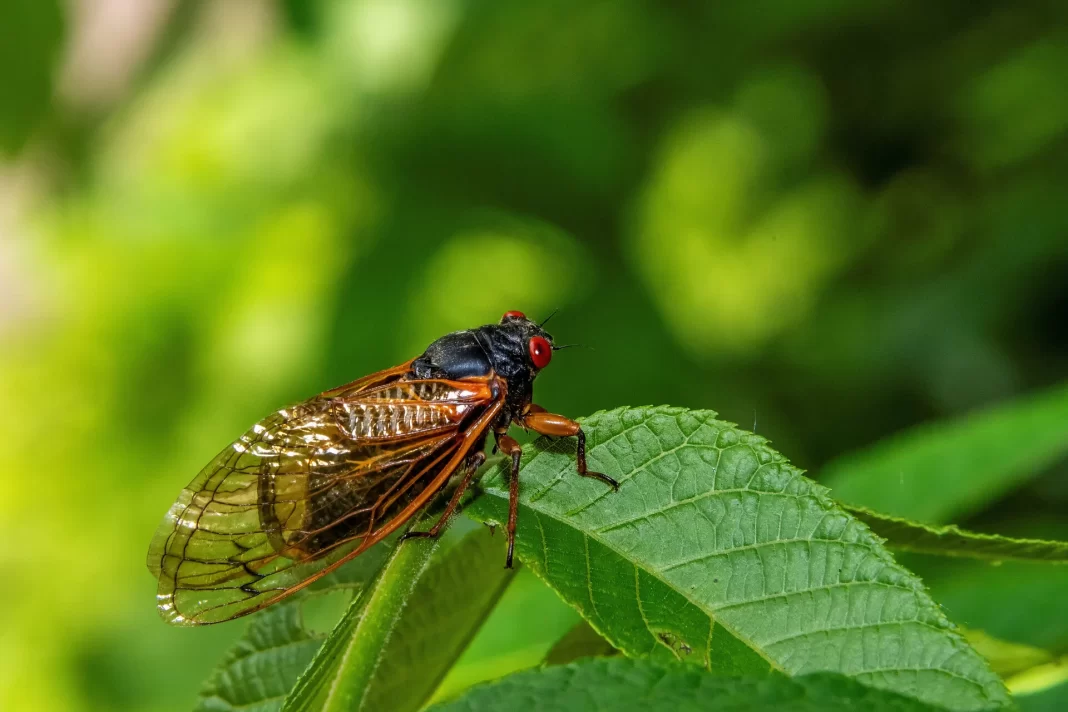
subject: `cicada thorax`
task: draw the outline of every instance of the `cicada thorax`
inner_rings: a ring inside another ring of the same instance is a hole
[[[423,436],[432,431],[455,427],[471,414],[473,409],[482,407],[492,397],[489,386],[484,382],[473,382],[438,380],[402,380],[363,394],[357,400],[335,399],[333,403],[337,417],[348,437],[357,440],[395,440]]]

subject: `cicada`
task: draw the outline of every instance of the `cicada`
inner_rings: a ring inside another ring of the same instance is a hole
[[[455,474],[459,480],[438,521],[427,531],[407,531],[404,536],[436,537],[447,524],[483,461],[489,434],[498,450],[510,459],[506,566],[512,566],[518,502],[521,446],[507,431],[514,424],[543,435],[577,438],[576,470],[618,489],[615,479],[587,469],[585,435],[578,422],[546,411],[532,402],[533,381],[560,347],[542,327],[518,311],[508,311],[498,323],[448,334],[433,342],[420,357],[328,391],[264,418],[216,456],[181,493],[154,535],[147,558],[148,569],[158,578],[157,606],[164,620],[179,625],[216,623],[248,614],[285,598],[357,556],[402,527],[442,492]]]

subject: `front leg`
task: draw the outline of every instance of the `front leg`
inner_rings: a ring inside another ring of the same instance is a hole
[[[556,414],[550,413],[540,406],[531,404],[525,415],[518,419],[518,423],[522,426],[543,435],[559,437],[566,437],[573,436],[577,438],[576,466],[578,473],[582,476],[598,479],[618,490],[620,483],[603,473],[588,471],[586,459],[586,439],[585,434],[578,422]]]

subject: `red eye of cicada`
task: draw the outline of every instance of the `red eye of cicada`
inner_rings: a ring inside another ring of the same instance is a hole
[[[529,351],[531,359],[535,367],[540,370],[544,368],[550,363],[552,355],[552,348],[548,341],[543,337],[539,336],[535,336],[529,340]]]
[[[505,312],[501,320],[512,318],[525,319],[526,317],[524,313],[520,311],[516,310],[513,310]]]

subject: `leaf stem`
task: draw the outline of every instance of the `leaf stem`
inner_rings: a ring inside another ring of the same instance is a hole
[[[283,706],[285,712],[320,709],[326,712],[346,712],[363,709],[364,696],[397,621],[411,593],[438,546],[440,540],[417,539],[397,543],[390,558],[380,571],[374,584],[365,588],[364,593],[353,602],[308,669],[308,673],[300,679]],[[321,685],[322,678],[329,673],[333,679],[329,685]]]

